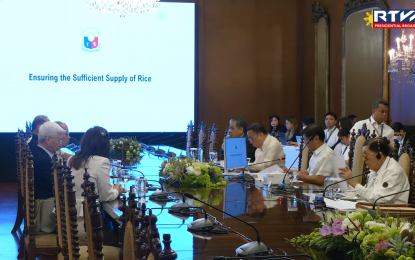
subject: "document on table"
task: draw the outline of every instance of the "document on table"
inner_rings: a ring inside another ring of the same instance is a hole
[[[332,208],[340,210],[355,210],[357,202],[350,201],[338,200],[335,201],[331,199],[325,198],[324,199],[325,203],[326,201],[326,206]]]

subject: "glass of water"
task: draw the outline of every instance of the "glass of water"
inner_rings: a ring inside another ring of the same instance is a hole
[[[210,158],[210,162],[214,163],[216,166],[217,160],[217,153],[215,152],[210,152],[209,154]]]

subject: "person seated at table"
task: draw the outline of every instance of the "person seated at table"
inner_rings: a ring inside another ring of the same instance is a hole
[[[286,140],[288,145],[292,145],[296,147],[297,143],[296,137],[301,135],[301,130],[298,124],[298,123],[297,119],[293,116],[290,116],[286,118],[286,123],[287,131],[285,134]]]
[[[349,130],[352,129],[353,125],[352,121],[347,117],[343,117],[339,119],[339,130],[344,129],[347,131],[351,131]]]
[[[337,156],[343,156],[345,160],[345,164],[347,165],[348,163],[350,147],[350,135],[349,131],[345,129],[341,129],[338,133],[338,138],[340,139],[341,145],[337,145],[334,151]]]
[[[36,139],[37,145],[30,149],[33,156],[34,178],[34,188],[35,210],[36,218],[40,219],[40,221],[36,221],[35,233],[53,233],[55,230],[55,213],[53,212],[54,206],[54,199],[53,188],[51,163],[53,154],[60,149],[60,147],[62,140],[62,135],[64,131],[60,126],[52,122],[45,122],[40,128]]]
[[[35,117],[32,123],[32,137],[27,140],[28,145],[31,150],[38,145],[38,138],[39,130],[42,124],[43,124],[50,121],[48,117],[43,115],[39,115]]]
[[[338,130],[336,126],[337,122],[337,116],[336,114],[332,112],[328,112],[325,116],[325,124],[327,128],[327,129],[324,130],[325,134],[325,138],[324,141],[327,145],[333,149],[334,146],[336,146],[338,139]]]
[[[308,116],[304,117],[301,121],[302,126],[302,130],[303,130],[308,126],[312,124],[315,124],[315,121],[313,117]]]
[[[324,181],[327,175],[332,176],[333,172],[331,158],[335,156],[334,152],[324,141],[325,135],[324,131],[322,127],[316,124],[313,124],[306,127],[303,131],[303,136],[305,140],[305,144],[308,144],[308,148],[313,152],[313,154],[309,162],[309,165],[307,170],[298,171],[296,177],[297,179],[307,183],[314,184],[322,186],[324,185]]]
[[[90,181],[95,183],[100,202],[112,201],[118,198],[122,193],[126,191],[120,184],[112,185],[110,181],[110,165],[109,156],[110,150],[109,135],[105,128],[96,126],[87,130],[80,143],[81,150],[69,159],[68,164],[72,169],[72,174],[75,176],[74,181],[76,185],[76,193],[78,212],[81,210],[81,204],[84,199],[81,194],[82,194],[81,184],[84,182],[83,177],[86,167],[90,177]]]
[[[241,118],[232,118],[229,123],[229,134],[225,137],[228,138],[244,137],[246,138],[246,142],[247,158],[250,158],[251,162],[256,160],[255,159],[255,154],[256,148],[252,146],[253,145],[249,142],[246,132],[247,134],[247,124],[245,120]],[[224,149],[224,144],[222,144],[220,151],[220,159],[224,161],[224,154],[223,147]]]
[[[252,172],[258,172],[273,165],[278,165],[282,170],[286,170],[285,163],[285,154],[282,147],[281,143],[275,138],[269,135],[267,131],[263,125],[259,123],[253,123],[247,128],[248,132],[248,137],[252,145],[257,148],[255,154],[255,160],[253,164],[262,163],[257,165],[250,165],[248,169]],[[267,162],[271,160],[273,162]],[[279,160],[283,158],[283,160]]]
[[[269,117],[270,125],[269,134],[276,133],[274,134],[281,133],[286,133],[287,131],[287,130],[286,126],[280,123],[280,117],[277,115],[273,115]]]
[[[364,187],[358,182],[356,178],[347,181],[356,191],[360,198],[372,203],[380,197],[409,189],[410,187],[407,176],[403,168],[392,158],[388,157],[390,150],[389,143],[384,138],[376,137],[366,141],[363,146],[363,158],[365,163],[370,170],[368,177],[367,183]],[[380,203],[393,204],[408,204],[409,192],[405,192],[398,194],[389,196],[379,200]],[[340,174],[344,179],[353,177],[352,171],[347,167],[345,168],[340,168]]]
[[[353,126],[357,121],[357,116],[353,114],[349,115],[348,116],[348,117],[351,121]]]
[[[403,124],[399,122],[396,122],[391,125],[391,127],[394,132],[394,141],[396,145],[397,143],[398,149],[398,154],[400,154],[403,146],[409,144],[413,149],[415,146],[415,140],[414,136],[407,132]]]
[[[65,160],[68,160],[72,155],[67,153],[64,151],[62,149],[68,146],[70,138],[69,134],[68,127],[65,123],[58,121],[54,122],[57,123],[60,127],[64,129],[65,133],[64,132],[61,145],[61,149],[59,150],[57,152],[58,158],[61,158]]]
[[[51,175],[52,172],[51,167],[51,163],[53,154],[60,149],[62,138],[64,131],[58,124],[51,122],[45,122],[40,126],[36,140],[38,141],[38,145],[34,146],[31,150],[33,156],[34,170],[34,199],[46,199],[54,197],[53,192],[53,185]]]

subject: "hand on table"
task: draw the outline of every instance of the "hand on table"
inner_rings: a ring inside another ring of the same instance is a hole
[[[289,141],[288,144],[289,145],[293,146],[297,146],[297,142]]]
[[[119,194],[127,192],[127,190],[122,187],[121,184],[115,184],[113,187],[113,189],[119,190],[118,191]]]
[[[340,176],[346,179],[350,178],[354,176],[353,173],[347,165],[345,168],[339,168],[339,172]],[[355,179],[351,179],[347,181],[348,184],[354,187],[358,184],[357,180]]]

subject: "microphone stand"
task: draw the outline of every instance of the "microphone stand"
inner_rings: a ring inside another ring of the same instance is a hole
[[[189,198],[192,199],[196,200],[214,209],[235,219],[241,222],[246,224],[254,229],[257,235],[257,241],[253,241],[243,245],[236,249],[237,256],[243,256],[241,257],[250,256],[262,256],[269,255],[268,249],[267,246],[260,241],[260,237],[258,232],[256,228],[252,225],[236,217],[209,204],[195,197],[191,194],[185,192],[184,195]]]
[[[380,199],[394,195],[395,195],[406,192],[410,192],[410,189],[406,190],[390,194],[380,197],[377,199],[375,201],[373,205],[373,206],[372,210],[375,211],[375,207],[378,200]]]
[[[328,187],[338,184],[351,179],[356,178],[360,176],[369,174],[370,172],[371,171],[367,171],[363,173],[349,178],[345,179],[341,181],[337,182],[327,185],[323,191],[322,197],[318,197],[313,201],[316,208],[325,208],[326,206],[326,204],[324,200],[325,194]]]
[[[279,193],[294,193],[295,191],[294,187],[290,184],[285,184],[285,179],[289,171],[297,160],[302,154],[302,151],[301,151],[293,162],[292,164],[287,170],[281,183],[277,186],[276,191]],[[307,147],[308,147],[309,142],[313,139],[313,135],[312,137],[310,137],[304,148]]]
[[[259,165],[272,162],[281,161],[285,160],[287,158],[281,158],[277,159],[264,162],[251,164],[244,167],[241,174],[240,173],[239,178],[243,181],[254,181],[254,179],[253,177],[249,175],[244,173],[245,169],[250,166],[255,165]]]

